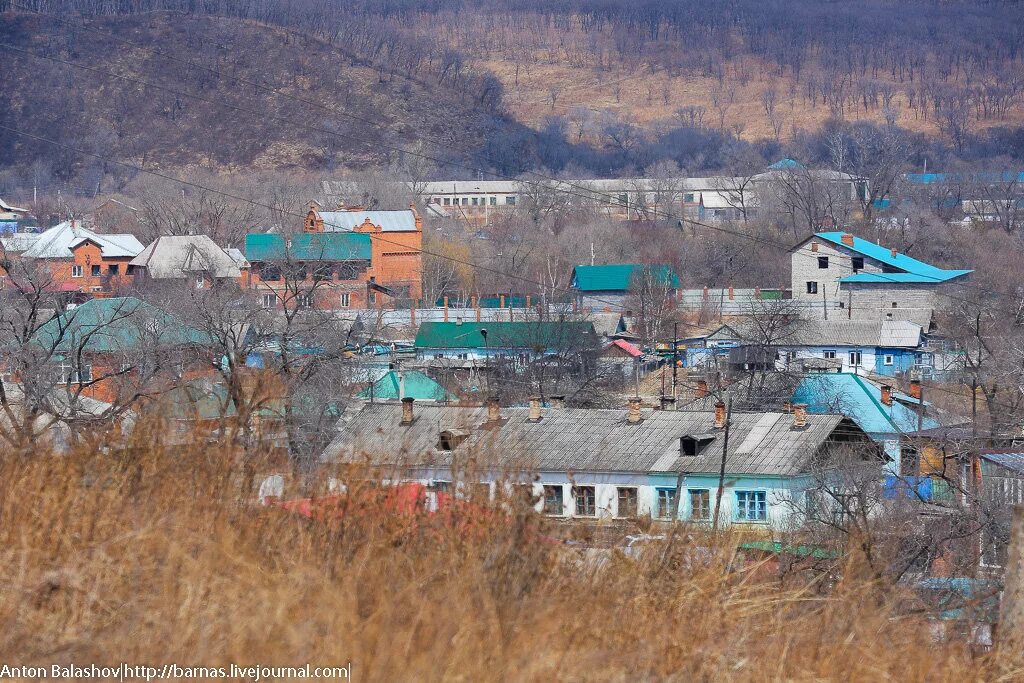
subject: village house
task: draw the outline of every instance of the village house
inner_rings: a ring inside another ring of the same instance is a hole
[[[535,398],[528,408],[499,408],[496,399],[481,407],[425,406],[408,399],[399,404],[351,404],[337,424],[337,435],[322,457],[326,463],[371,464],[370,476],[397,482],[419,482],[432,493],[469,492],[483,485],[491,498],[516,490],[533,495],[536,511],[555,517],[581,519],[649,517],[667,521],[681,519],[699,523],[710,523],[718,496],[719,472],[726,431],[726,407],[720,402],[713,411],[654,411],[641,408],[638,398],[625,410],[569,409],[558,403],[547,409]],[[797,413],[733,413],[729,426],[725,481],[720,513],[721,522],[770,531],[791,529],[802,525],[801,513],[810,489],[820,478],[819,468],[836,452],[850,452],[881,467],[876,447],[854,423],[839,415],[810,415]]]
[[[211,374],[215,359],[210,356],[211,340],[206,334],[183,323],[164,311],[133,297],[112,297],[92,299],[58,314],[38,328],[30,342],[53,362],[57,386],[83,386],[82,395],[110,403],[138,391],[142,383],[163,382],[168,387],[179,381]]]
[[[679,278],[667,265],[620,264],[578,265],[573,269],[570,287],[574,292],[577,309],[585,311],[603,311],[610,312],[627,310],[632,306],[639,306],[638,297],[658,298],[658,293],[663,298],[674,299],[679,286]]]
[[[598,349],[598,339],[592,323],[584,320],[468,322],[458,320],[446,322],[425,322],[420,325],[414,344],[416,359],[422,361],[460,361],[468,366],[489,361],[522,365],[546,358],[572,362],[584,361]]]
[[[109,296],[120,288],[131,283],[129,263],[143,250],[143,245],[132,234],[98,234],[84,227],[77,221],[67,221],[38,234],[17,234],[4,239],[4,247],[12,247],[7,253],[8,258],[22,260],[27,268],[31,265],[41,266],[48,279],[48,289],[65,292],[80,300],[96,297]]]
[[[939,296],[945,286],[954,281],[961,281],[972,271],[943,269],[845,232],[820,232],[802,241],[791,250],[791,282],[793,302],[804,317],[858,320],[909,320],[928,314],[940,305]]]
[[[398,302],[416,303],[422,295],[422,220],[414,208],[404,211],[366,211],[356,208],[322,212],[315,204],[310,207],[304,222],[303,232],[288,236],[277,233],[248,234],[246,238],[245,257],[252,265],[249,286],[260,291],[266,308],[280,307],[286,301],[296,297],[300,306],[325,310],[389,307]]]
[[[0,233],[13,233],[18,231],[19,222],[27,216],[29,211],[26,209],[11,205],[0,198]]]
[[[242,287],[248,287],[250,264],[238,249],[224,249],[218,245],[207,235],[159,236],[130,262],[129,267],[138,286],[148,283],[168,282],[185,283],[197,289],[208,288],[216,283],[234,282]]]

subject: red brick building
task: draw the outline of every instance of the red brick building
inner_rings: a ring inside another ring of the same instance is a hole
[[[251,265],[249,286],[261,291],[265,307],[279,307],[284,302],[295,300],[300,306],[328,310],[351,308],[390,307],[399,303],[418,300],[422,295],[422,219],[413,207],[406,211],[367,211],[355,208],[324,212],[311,204],[301,232],[290,235],[275,233],[251,234],[246,237],[245,257]]]

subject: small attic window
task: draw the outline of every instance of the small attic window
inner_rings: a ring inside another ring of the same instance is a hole
[[[458,447],[468,436],[467,432],[460,430],[442,430],[439,435],[439,439],[437,445],[437,450],[444,451],[451,451]]]
[[[714,439],[703,436],[685,435],[680,438],[680,456],[697,456],[705,446]]]

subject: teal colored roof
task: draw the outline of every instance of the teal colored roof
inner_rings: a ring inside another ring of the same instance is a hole
[[[671,283],[672,288],[679,288],[679,277],[666,265],[620,264],[608,264],[606,265],[579,265],[574,268],[572,280],[572,286],[576,289],[583,292],[602,291],[628,291],[635,275],[639,276],[645,269],[649,269],[652,275],[661,283]]]
[[[495,322],[425,322],[420,325],[415,341],[415,348],[444,348],[503,349],[512,348],[523,349],[578,348],[589,341],[596,343],[596,334],[592,323],[585,321],[549,321]],[[488,333],[486,346],[481,332],[484,328]]]
[[[187,345],[210,346],[212,341],[205,333],[185,325],[169,314],[134,297],[92,299],[55,317],[40,327],[33,336],[33,343],[60,352],[117,352],[152,345],[182,346]]]
[[[842,241],[843,231],[817,233],[817,237],[849,249],[899,270],[903,273],[858,273],[841,279],[840,282],[871,282],[934,283],[945,282],[970,273],[972,270],[947,270],[923,262],[898,252],[894,257],[890,249],[858,237],[854,237],[852,247]]]
[[[437,401],[456,400],[454,396],[438,383],[423,373],[415,370],[406,370],[401,373],[393,370],[388,372],[368,387],[357,394],[357,398],[363,399],[386,400],[397,400],[404,397],[410,397],[420,401]],[[402,374],[404,374],[404,392],[400,392]]]
[[[338,261],[371,260],[371,236],[366,233],[334,232],[324,233],[305,233],[294,235],[287,242],[282,235],[270,233],[247,234],[245,244],[245,258],[251,262],[283,261],[288,259],[296,261]]]
[[[778,554],[787,554],[799,557],[811,557],[815,559],[837,559],[841,554],[837,551],[817,546],[805,545],[788,545],[776,541],[762,540],[748,542],[740,544],[737,548],[745,550],[756,550]]]
[[[918,427],[917,409],[905,403],[920,404],[918,400],[900,392],[893,391],[894,399],[889,407],[881,403],[881,386],[860,376],[848,373],[823,373],[806,377],[797,388],[793,395],[792,402],[807,404],[809,413],[819,414],[838,413],[850,418],[865,432],[871,434],[887,434],[916,432]],[[940,422],[926,415],[922,421],[922,429],[929,429],[941,426]]]
[[[784,158],[770,165],[767,169],[772,170],[799,169],[803,169],[806,167],[799,162],[790,158]]]

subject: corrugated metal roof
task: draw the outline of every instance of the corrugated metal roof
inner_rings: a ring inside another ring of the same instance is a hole
[[[415,370],[406,370],[400,371],[390,370],[368,387],[357,394],[357,398],[363,399],[386,400],[397,400],[404,397],[411,397],[417,400],[442,401],[456,399],[444,387],[423,373]]]
[[[596,345],[596,334],[592,323],[588,321],[521,321],[507,322],[494,321],[486,323],[468,322],[422,322],[416,336],[415,345],[417,349],[445,348],[504,349],[508,348],[525,349],[576,348]],[[487,330],[487,337],[485,342],[482,330]]]
[[[336,211],[330,212],[322,211],[318,213],[323,220],[325,232],[350,232],[367,220],[379,227],[385,232],[393,232],[416,231],[416,221],[414,212],[410,210],[400,210],[396,211]]]
[[[543,409],[540,422],[529,422],[527,408],[502,408],[500,424],[488,424],[486,407],[414,406],[415,422],[402,426],[400,404],[362,404],[349,406],[338,424],[338,435],[325,452],[325,460],[369,462],[379,465],[450,466],[454,455],[471,452],[495,457],[494,467],[544,471],[717,473],[720,465],[723,431],[714,429],[714,412],[643,411],[640,424],[628,424],[626,410]],[[733,413],[729,444],[743,444],[756,425],[763,425],[756,444],[743,454],[733,445],[726,457],[726,473],[781,476],[799,474],[841,425],[844,437],[857,438],[858,428],[838,415],[809,415],[806,429],[792,429],[792,416],[779,413]],[[696,456],[680,456],[680,437],[713,434],[713,440]],[[441,430],[461,429],[470,436],[452,452],[436,450]]]
[[[238,278],[241,274],[240,264],[207,235],[186,235],[182,236],[160,236],[131,261],[130,265],[145,268],[147,276],[154,279],[172,279],[183,278],[189,273],[208,273],[217,278]]]
[[[603,265],[577,265],[574,269],[572,277],[572,287],[582,292],[607,291],[628,291],[633,283],[635,277],[642,277],[644,272],[648,272],[658,282],[665,284],[670,283],[672,288],[679,288],[679,277],[666,265],[620,264],[605,264]]]
[[[73,254],[72,249],[85,241],[92,241],[100,247],[104,258],[133,257],[143,251],[143,246],[133,234],[98,234],[73,222],[64,222],[40,234],[34,243],[24,253],[25,258],[71,258]]]
[[[979,455],[983,459],[1019,473],[1024,474],[1024,452],[986,452],[982,451]]]
[[[282,235],[274,233],[260,233],[246,235],[245,256],[249,262],[266,262],[291,260],[298,261],[333,261],[370,260],[372,252],[370,235],[366,233],[334,232],[304,233],[295,235],[287,240]]]
[[[916,407],[905,405],[915,400],[897,393],[891,405],[887,406],[881,402],[881,386],[864,378],[850,373],[822,373],[804,378],[792,396],[793,403],[807,403],[809,413],[839,413],[847,416],[866,432],[873,434],[887,434],[916,432],[918,428],[918,413]],[[930,429],[941,426],[933,410],[921,420],[922,429]]]
[[[924,279],[919,281],[938,282],[945,282],[972,272],[968,270],[946,270],[918,260],[898,252],[893,256],[892,250],[854,235],[852,247],[842,241],[843,231],[817,233],[816,237],[829,241],[836,245],[849,249],[911,275]],[[883,279],[878,281],[899,282],[895,277],[900,274],[869,274]],[[841,280],[845,282],[876,281],[875,280],[853,280],[866,273],[859,273]]]

